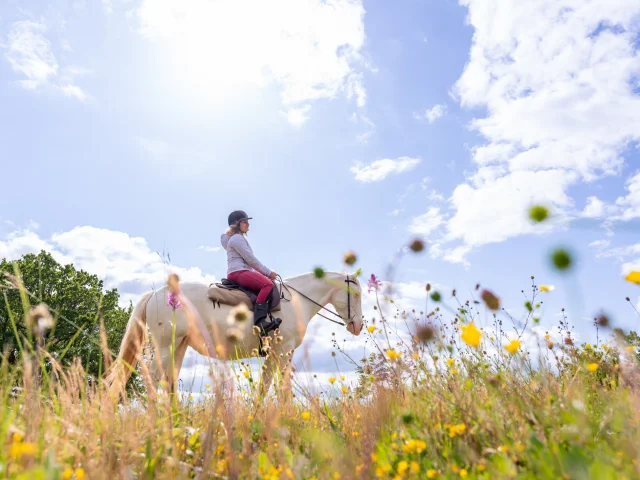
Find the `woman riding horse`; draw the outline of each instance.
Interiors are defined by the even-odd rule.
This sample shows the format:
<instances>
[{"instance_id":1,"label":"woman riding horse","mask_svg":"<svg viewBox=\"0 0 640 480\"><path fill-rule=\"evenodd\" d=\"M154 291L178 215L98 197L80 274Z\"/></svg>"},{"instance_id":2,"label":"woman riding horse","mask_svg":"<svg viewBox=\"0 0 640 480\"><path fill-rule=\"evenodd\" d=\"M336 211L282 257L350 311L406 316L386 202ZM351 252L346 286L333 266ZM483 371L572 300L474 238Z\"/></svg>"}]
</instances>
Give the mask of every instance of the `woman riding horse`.
<instances>
[{"instance_id":1,"label":"woman riding horse","mask_svg":"<svg viewBox=\"0 0 640 480\"><path fill-rule=\"evenodd\" d=\"M277 273L264 266L255 256L246 236L249 229L251 217L241 210L235 210L228 217L229 228L221 235L221 245L227 252L227 278L244 287L258 292L254 308L254 323L260 330L261 335L265 336L280 326L282 319L270 317L268 300L274 287L273 281L278 277Z\"/></svg>"}]
</instances>

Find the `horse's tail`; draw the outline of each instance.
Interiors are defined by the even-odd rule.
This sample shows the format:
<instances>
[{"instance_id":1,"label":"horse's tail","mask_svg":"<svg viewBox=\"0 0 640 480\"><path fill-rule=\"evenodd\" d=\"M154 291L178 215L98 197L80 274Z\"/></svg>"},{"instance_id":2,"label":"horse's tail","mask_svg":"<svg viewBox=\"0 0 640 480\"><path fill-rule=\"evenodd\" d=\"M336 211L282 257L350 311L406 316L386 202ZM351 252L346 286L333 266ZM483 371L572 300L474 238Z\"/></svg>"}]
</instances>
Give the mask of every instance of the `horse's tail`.
<instances>
[{"instance_id":1,"label":"horse's tail","mask_svg":"<svg viewBox=\"0 0 640 480\"><path fill-rule=\"evenodd\" d=\"M139 301L134 308L127 325L126 331L121 344L117 359L116 359L106 380L108 386L113 390L124 388L137 362L137 358L140 351L146 335L146 309L149 301L154 292L147 292Z\"/></svg>"}]
</instances>

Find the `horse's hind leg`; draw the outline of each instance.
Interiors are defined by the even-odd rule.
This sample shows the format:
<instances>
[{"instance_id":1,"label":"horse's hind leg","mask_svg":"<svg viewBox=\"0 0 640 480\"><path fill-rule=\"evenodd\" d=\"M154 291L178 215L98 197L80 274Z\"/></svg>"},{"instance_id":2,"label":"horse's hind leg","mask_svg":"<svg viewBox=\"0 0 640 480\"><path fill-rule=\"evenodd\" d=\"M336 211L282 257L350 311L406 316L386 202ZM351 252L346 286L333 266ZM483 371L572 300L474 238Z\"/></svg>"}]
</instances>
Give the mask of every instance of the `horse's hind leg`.
<instances>
[{"instance_id":1,"label":"horse's hind leg","mask_svg":"<svg viewBox=\"0 0 640 480\"><path fill-rule=\"evenodd\" d=\"M160 349L159 353L160 361L160 366L157 361L152 362L152 374L155 381L164 380L166 381L169 393L175 393L177 389L177 382L182 363L188 346L188 340L186 336L180 339L176 339L176 348L172 361L171 348L168 346ZM173 372L172 369L172 364L173 362Z\"/></svg>"}]
</instances>

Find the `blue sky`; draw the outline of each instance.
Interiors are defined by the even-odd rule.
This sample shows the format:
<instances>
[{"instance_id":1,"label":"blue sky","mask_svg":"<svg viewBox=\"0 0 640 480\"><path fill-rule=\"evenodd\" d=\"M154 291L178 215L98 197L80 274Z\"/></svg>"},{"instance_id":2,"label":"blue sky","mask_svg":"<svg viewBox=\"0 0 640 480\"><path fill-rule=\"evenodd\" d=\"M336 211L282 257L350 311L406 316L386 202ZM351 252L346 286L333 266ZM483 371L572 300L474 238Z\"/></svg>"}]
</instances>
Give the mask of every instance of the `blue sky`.
<instances>
[{"instance_id":1,"label":"blue sky","mask_svg":"<svg viewBox=\"0 0 640 480\"><path fill-rule=\"evenodd\" d=\"M286 277L309 271L316 265L340 271L343 252L354 249L364 272L397 282L407 305L421 305L420 287L428 281L464 294L478 282L502 296L504 306L519 314L530 275L557 289L545 298L544 328L556 325L556 313L564 305L584 340L593 336L587 323L602 307L619 327L636 328L639 319L624 298L638 304L639 288L622 280L626 272L640 268L640 52L640 6L631 0L508 2L471 0L439 1L281 0L270 2L136 0L60 1L47 2L5 1L0 7L0 135L3 194L0 203L0 256L13 257L43 248L101 276L130 300L164 281L168 269L154 252L170 252L172 269L191 279L210 281L225 275L225 256L216 248L229 211L242 207L254 217L250 240L261 261ZM548 267L547 253L559 244L573 248L579 263L571 275L559 276ZM396 251L416 236L428 240L425 254L404 257L395 278L385 278L386 266ZM534 226L526 218L527 207L537 202L549 205L554 217L546 225ZM320 344L329 342L328 330L316 322L310 333Z\"/></svg>"}]
</instances>

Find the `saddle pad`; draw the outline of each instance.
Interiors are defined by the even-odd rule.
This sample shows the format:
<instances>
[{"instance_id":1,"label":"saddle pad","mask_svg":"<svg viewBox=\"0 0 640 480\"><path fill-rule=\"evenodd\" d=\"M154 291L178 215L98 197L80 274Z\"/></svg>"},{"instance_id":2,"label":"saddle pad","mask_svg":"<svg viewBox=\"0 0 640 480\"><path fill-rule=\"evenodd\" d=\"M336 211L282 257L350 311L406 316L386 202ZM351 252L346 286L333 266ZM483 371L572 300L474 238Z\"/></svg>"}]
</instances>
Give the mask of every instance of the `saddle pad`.
<instances>
[{"instance_id":1,"label":"saddle pad","mask_svg":"<svg viewBox=\"0 0 640 480\"><path fill-rule=\"evenodd\" d=\"M233 289L223 288L212 286L208 290L207 296L215 303L233 306L239 305L241 303L245 303L250 310L253 311L254 305L250 297L242 291L238 289ZM280 310L280 306L279 304L271 309L271 312L275 312Z\"/></svg>"}]
</instances>

